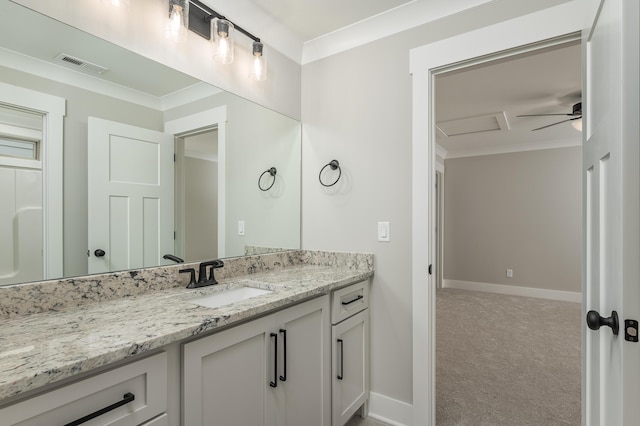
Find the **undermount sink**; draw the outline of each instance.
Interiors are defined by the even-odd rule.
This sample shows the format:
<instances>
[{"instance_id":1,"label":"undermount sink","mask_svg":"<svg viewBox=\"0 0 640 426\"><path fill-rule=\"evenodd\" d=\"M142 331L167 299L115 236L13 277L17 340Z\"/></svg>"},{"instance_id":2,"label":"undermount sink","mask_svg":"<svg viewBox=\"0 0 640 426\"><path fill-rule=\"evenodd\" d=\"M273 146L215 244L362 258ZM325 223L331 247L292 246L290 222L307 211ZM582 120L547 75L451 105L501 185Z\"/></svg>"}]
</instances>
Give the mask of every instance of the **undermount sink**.
<instances>
[{"instance_id":1,"label":"undermount sink","mask_svg":"<svg viewBox=\"0 0 640 426\"><path fill-rule=\"evenodd\" d=\"M211 308L216 308L267 294L272 293L272 290L247 286L242 286L225 289L221 289L211 294L191 298L186 300L187 302Z\"/></svg>"}]
</instances>

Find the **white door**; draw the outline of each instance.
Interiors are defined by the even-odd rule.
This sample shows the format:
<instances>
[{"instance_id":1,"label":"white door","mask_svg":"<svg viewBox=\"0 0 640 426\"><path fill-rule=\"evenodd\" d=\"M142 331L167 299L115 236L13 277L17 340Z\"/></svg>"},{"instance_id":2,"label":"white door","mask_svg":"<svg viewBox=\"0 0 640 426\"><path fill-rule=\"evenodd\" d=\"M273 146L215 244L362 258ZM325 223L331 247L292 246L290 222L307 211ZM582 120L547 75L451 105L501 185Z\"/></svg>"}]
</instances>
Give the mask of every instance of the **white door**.
<instances>
[{"instance_id":1,"label":"white door","mask_svg":"<svg viewBox=\"0 0 640 426\"><path fill-rule=\"evenodd\" d=\"M640 320L640 148L638 127L639 115L638 28L640 17L638 0L603 0L592 2L592 21L583 35L585 70L585 114L583 158L584 228L585 247L584 254L584 303L587 311L594 310L589 326L598 330L589 330L584 325L583 423L587 425L637 425L640 418L640 344L625 340L625 319ZM607 325L597 329L599 318L595 312L603 318L613 317L612 311L617 311L620 331L617 337Z\"/></svg>"},{"instance_id":2,"label":"white door","mask_svg":"<svg viewBox=\"0 0 640 426\"><path fill-rule=\"evenodd\" d=\"M159 132L115 122L89 117L88 126L88 255L88 272L94 273L155 266L171 262L163 261L162 256L174 252L174 189L173 136Z\"/></svg>"}]
</instances>

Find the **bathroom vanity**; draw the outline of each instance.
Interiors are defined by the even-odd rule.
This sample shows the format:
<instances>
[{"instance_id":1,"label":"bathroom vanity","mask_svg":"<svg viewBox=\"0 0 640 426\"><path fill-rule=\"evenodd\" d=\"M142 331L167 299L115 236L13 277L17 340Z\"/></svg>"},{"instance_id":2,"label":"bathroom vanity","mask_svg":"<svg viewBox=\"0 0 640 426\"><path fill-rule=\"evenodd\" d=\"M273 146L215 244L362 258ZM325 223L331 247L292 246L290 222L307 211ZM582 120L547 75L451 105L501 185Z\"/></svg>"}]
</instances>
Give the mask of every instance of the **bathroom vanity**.
<instances>
[{"instance_id":1,"label":"bathroom vanity","mask_svg":"<svg viewBox=\"0 0 640 426\"><path fill-rule=\"evenodd\" d=\"M373 271L373 255L299 251L226 259L224 268L215 271L220 284L195 290L184 289L186 277L175 266L90 277L45 284L41 283L0 288L0 311L5 316L0 333L0 418L5 425L97 424L102 425L301 425L342 425L360 408L365 415L368 396L368 290ZM262 289L261 294L213 307L201 306L199 299L245 288ZM49 300L23 306L30 299L47 296ZM82 295L68 293L82 291Z\"/></svg>"}]
</instances>

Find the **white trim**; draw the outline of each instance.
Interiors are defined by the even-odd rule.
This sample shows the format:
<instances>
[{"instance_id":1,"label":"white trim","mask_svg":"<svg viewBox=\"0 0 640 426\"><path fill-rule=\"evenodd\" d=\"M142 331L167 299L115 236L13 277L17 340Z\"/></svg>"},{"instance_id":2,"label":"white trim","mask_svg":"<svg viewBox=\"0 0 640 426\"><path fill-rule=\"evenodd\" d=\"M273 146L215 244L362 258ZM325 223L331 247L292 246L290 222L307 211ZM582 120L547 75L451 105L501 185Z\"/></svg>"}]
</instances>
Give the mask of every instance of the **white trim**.
<instances>
[{"instance_id":1,"label":"white trim","mask_svg":"<svg viewBox=\"0 0 640 426\"><path fill-rule=\"evenodd\" d=\"M9 104L33 111L37 111L43 114L42 148L41 154L43 183L43 269L44 279L58 278L63 276L63 120L66 113L66 99L3 83L0 83L0 103Z\"/></svg>"},{"instance_id":2,"label":"white trim","mask_svg":"<svg viewBox=\"0 0 640 426\"><path fill-rule=\"evenodd\" d=\"M444 69L451 70L487 61L538 48L541 40L547 40L547 44L564 42L563 35L581 32L583 25L582 0L574 1L413 49L410 52L410 71L412 75L412 141L412 223L413 235L420 236L412 239L412 266L413 368L413 425L435 425L435 288L427 272L429 264L433 262L434 251L433 224L434 193L431 182L434 171L435 126L433 81L436 74ZM424 191L425 184L429 191Z\"/></svg>"},{"instance_id":3,"label":"white trim","mask_svg":"<svg viewBox=\"0 0 640 426\"><path fill-rule=\"evenodd\" d=\"M472 149L468 149L457 151L449 151L447 155L447 159L454 158L459 158L479 156L523 152L561 148L582 146L581 138L579 136L577 140L547 141L540 141L523 144L509 144L500 146L496 146Z\"/></svg>"},{"instance_id":4,"label":"white trim","mask_svg":"<svg viewBox=\"0 0 640 426\"><path fill-rule=\"evenodd\" d=\"M217 126L218 142L218 258L226 257L226 182L225 178L226 174L226 140L227 106L221 106L216 108L203 111L189 116L166 122L164 126L164 132L179 136L200 129Z\"/></svg>"},{"instance_id":5,"label":"white trim","mask_svg":"<svg viewBox=\"0 0 640 426\"><path fill-rule=\"evenodd\" d=\"M189 104L198 100L221 93L225 93L222 89L204 82L199 82L193 85L169 94L163 96L159 98L162 106L161 110L166 111L170 109Z\"/></svg>"},{"instance_id":6,"label":"white trim","mask_svg":"<svg viewBox=\"0 0 640 426\"><path fill-rule=\"evenodd\" d=\"M488 283L443 279L443 288L447 288L476 291L509 295L538 298L545 299L572 302L581 303L582 299L582 293L538 288L514 286L509 285Z\"/></svg>"},{"instance_id":7,"label":"white trim","mask_svg":"<svg viewBox=\"0 0 640 426\"><path fill-rule=\"evenodd\" d=\"M370 392L369 401L369 413L368 417L395 426L407 426L412 424L412 419L413 409L411 404L391 398L381 394Z\"/></svg>"}]
</instances>

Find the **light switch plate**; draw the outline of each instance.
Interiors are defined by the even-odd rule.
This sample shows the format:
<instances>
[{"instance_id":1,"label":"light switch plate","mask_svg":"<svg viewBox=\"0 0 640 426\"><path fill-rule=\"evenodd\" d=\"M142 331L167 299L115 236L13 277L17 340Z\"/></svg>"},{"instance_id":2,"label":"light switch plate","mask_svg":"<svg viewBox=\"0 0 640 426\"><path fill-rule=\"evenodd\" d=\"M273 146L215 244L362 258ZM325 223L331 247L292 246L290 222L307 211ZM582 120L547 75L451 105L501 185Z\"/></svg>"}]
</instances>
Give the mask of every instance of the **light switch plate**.
<instances>
[{"instance_id":1,"label":"light switch plate","mask_svg":"<svg viewBox=\"0 0 640 426\"><path fill-rule=\"evenodd\" d=\"M240 220L239 222L238 220L238 235L242 236L245 235L245 221Z\"/></svg>"},{"instance_id":2,"label":"light switch plate","mask_svg":"<svg viewBox=\"0 0 640 426\"><path fill-rule=\"evenodd\" d=\"M390 240L390 223L388 222L378 222L378 241L381 242L389 242Z\"/></svg>"}]
</instances>

